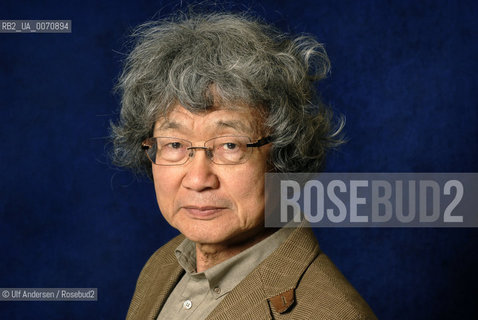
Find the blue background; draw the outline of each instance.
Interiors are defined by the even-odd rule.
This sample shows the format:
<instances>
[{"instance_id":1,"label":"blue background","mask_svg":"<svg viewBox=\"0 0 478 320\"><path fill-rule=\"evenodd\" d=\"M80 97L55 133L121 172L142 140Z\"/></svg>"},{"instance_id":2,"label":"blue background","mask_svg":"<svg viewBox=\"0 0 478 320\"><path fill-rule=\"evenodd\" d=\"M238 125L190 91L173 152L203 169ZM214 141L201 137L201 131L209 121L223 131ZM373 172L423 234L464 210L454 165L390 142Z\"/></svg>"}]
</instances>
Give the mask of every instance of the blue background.
<instances>
[{"instance_id":1,"label":"blue background","mask_svg":"<svg viewBox=\"0 0 478 320\"><path fill-rule=\"evenodd\" d=\"M137 181L130 173L111 167L106 155L109 120L117 118L119 98L111 92L126 50L123 44L132 27L151 18L158 12L165 15L178 5L173 1L81 1L73 3L62 1L5 1L0 2L0 19L72 19L72 34L0 34L0 287L98 287L98 302L0 302L0 319L120 319L125 317L137 276L148 257L176 233L162 218L156 204L152 182ZM478 70L478 1L271 1L261 0L258 5L249 1L224 6L235 9L252 8L261 16L285 30L312 33L326 45L333 67L331 76L319 86L325 101L347 116L348 144L329 158L327 171L356 172L478 172L478 91L476 74ZM477 253L478 229L374 229L316 229L320 245L369 303L380 319L478 319L478 264Z\"/></svg>"}]
</instances>

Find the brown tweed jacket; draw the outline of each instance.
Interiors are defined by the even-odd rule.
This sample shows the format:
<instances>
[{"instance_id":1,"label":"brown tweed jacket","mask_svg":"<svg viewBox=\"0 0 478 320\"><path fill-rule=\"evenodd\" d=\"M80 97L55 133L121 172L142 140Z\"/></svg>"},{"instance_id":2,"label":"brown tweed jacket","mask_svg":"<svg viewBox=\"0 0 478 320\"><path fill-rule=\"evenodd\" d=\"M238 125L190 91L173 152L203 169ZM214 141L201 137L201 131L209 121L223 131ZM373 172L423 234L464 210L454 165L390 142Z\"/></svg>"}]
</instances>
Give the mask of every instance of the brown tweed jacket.
<instances>
[{"instance_id":1,"label":"brown tweed jacket","mask_svg":"<svg viewBox=\"0 0 478 320\"><path fill-rule=\"evenodd\" d=\"M377 319L367 304L324 253L320 251L317 241L311 229L299 228L292 232L285 242L268 257L228 294L224 299L208 316L206 320L289 319L293 320L312 319L332 319L336 320L359 319ZM184 271L178 263L174 254L175 249L185 238L181 235L172 240L155 252L145 265L139 277L127 316L127 320L155 320L168 296L180 279Z\"/></svg>"}]
</instances>

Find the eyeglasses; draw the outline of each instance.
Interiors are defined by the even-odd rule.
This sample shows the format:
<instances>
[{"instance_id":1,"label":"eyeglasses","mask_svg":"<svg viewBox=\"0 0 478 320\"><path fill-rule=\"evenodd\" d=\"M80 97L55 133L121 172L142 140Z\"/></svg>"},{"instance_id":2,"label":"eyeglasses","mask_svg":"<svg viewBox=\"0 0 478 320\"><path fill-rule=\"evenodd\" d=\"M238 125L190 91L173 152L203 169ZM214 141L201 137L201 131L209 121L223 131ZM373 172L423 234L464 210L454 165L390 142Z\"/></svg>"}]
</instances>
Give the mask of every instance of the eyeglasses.
<instances>
[{"instance_id":1,"label":"eyeglasses","mask_svg":"<svg viewBox=\"0 0 478 320\"><path fill-rule=\"evenodd\" d=\"M209 159L214 163L220 165L232 165L241 164L247 161L252 153L252 149L263 146L273 141L269 136L261 139L253 144L249 137L243 136L221 136L206 141L203 146L193 146L191 141L173 137L151 137L142 142L142 148L146 153L151 162L156 165L169 166L183 165L191 158L193 157L196 150L204 150Z\"/></svg>"}]
</instances>

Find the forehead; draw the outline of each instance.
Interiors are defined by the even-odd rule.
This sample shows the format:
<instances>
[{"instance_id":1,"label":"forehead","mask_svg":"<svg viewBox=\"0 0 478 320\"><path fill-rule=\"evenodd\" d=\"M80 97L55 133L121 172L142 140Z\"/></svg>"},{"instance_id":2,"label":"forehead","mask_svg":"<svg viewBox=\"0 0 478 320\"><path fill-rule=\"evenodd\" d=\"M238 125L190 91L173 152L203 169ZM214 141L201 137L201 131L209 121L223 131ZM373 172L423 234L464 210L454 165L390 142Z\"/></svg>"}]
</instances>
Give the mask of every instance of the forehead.
<instances>
[{"instance_id":1,"label":"forehead","mask_svg":"<svg viewBox=\"0 0 478 320\"><path fill-rule=\"evenodd\" d=\"M235 132L248 135L255 134L262 131L262 122L259 112L253 108L245 106L241 106L225 108L214 108L209 111L198 113L192 113L182 106L178 104L172 108L171 112L157 120L154 127L154 132L179 132L184 133L195 132Z\"/></svg>"}]
</instances>

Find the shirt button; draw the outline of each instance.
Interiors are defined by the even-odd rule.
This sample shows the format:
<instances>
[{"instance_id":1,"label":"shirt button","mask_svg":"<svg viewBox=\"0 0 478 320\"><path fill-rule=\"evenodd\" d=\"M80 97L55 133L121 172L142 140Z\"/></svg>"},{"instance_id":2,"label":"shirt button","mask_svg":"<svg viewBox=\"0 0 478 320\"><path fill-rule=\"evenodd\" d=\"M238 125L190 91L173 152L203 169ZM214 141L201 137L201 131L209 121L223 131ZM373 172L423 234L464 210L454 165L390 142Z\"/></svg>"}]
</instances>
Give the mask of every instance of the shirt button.
<instances>
[{"instance_id":1,"label":"shirt button","mask_svg":"<svg viewBox=\"0 0 478 320\"><path fill-rule=\"evenodd\" d=\"M213 290L216 294L220 294L221 293L221 289L219 287L215 287Z\"/></svg>"},{"instance_id":2,"label":"shirt button","mask_svg":"<svg viewBox=\"0 0 478 320\"><path fill-rule=\"evenodd\" d=\"M190 300L186 300L185 302L184 300L183 307L184 309L189 310L192 306L192 302Z\"/></svg>"}]
</instances>

